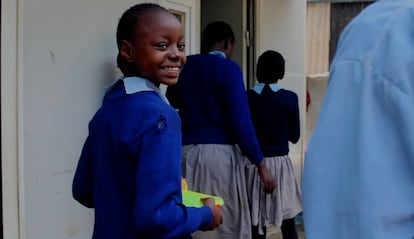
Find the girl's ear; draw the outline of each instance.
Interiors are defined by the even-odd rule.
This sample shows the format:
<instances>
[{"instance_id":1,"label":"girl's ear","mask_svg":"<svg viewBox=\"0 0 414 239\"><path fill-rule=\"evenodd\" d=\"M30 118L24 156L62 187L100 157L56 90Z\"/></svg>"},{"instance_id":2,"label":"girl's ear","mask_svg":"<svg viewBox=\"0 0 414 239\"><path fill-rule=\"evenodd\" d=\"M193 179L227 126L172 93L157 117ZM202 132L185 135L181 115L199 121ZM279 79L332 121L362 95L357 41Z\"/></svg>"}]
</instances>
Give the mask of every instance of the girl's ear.
<instances>
[{"instance_id":1,"label":"girl's ear","mask_svg":"<svg viewBox=\"0 0 414 239\"><path fill-rule=\"evenodd\" d=\"M133 47L131 43L125 40L121 40L119 50L121 56L127 63L133 62L134 56L134 51Z\"/></svg>"}]
</instances>

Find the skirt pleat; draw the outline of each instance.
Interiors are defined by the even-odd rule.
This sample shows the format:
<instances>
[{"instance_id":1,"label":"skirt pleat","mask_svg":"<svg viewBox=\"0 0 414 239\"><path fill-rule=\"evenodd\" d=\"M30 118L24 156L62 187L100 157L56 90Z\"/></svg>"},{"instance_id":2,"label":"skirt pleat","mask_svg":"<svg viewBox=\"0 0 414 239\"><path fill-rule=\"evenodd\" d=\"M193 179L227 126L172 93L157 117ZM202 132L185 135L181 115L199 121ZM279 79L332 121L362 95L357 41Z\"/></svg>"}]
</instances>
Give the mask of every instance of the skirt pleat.
<instances>
[{"instance_id":1,"label":"skirt pleat","mask_svg":"<svg viewBox=\"0 0 414 239\"><path fill-rule=\"evenodd\" d=\"M284 156L268 157L264 159L266 165L276 180L276 188L272 194L264 194L263 190L263 186L260 179L258 171L256 166L250 165L246 167L249 200L251 209L252 224L259 227L260 229L269 225L281 226L283 220L293 218L302 211L301 192L295 177L293 166L288 155Z\"/></svg>"},{"instance_id":2,"label":"skirt pleat","mask_svg":"<svg viewBox=\"0 0 414 239\"><path fill-rule=\"evenodd\" d=\"M200 144L198 145L187 145L183 147L182 168L183 176L186 178L189 190L220 196L224 199L224 204L221 209L223 217L223 224L219 226L216 230L206 232L198 231L192 234L194 239L251 239L251 220L248 202L246 183L246 178L244 174L244 170L247 164L246 158L242 156L238 147L234 145L206 144Z\"/></svg>"}]
</instances>

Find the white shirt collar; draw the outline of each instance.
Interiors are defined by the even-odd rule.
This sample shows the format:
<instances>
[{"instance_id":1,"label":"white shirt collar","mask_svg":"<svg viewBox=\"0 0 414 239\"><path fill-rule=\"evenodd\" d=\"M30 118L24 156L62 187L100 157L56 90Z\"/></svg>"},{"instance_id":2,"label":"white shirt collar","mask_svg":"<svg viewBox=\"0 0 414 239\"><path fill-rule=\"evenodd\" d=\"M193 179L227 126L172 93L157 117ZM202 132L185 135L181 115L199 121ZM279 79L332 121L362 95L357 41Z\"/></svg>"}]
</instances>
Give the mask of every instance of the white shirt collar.
<instances>
[{"instance_id":1,"label":"white shirt collar","mask_svg":"<svg viewBox=\"0 0 414 239\"><path fill-rule=\"evenodd\" d=\"M161 93L160 89L156 86L150 81L144 78L138 77L125 77L118 80L123 80L126 94L132 94L140 92L149 91L153 91L157 93L168 105L170 103L169 102L165 95ZM109 89L114 85L115 85L117 81L115 83L108 87Z\"/></svg>"},{"instance_id":2,"label":"white shirt collar","mask_svg":"<svg viewBox=\"0 0 414 239\"><path fill-rule=\"evenodd\" d=\"M264 83L260 83L256 84L253 88L253 89L256 93L260 95L262 92L265 85ZM271 83L270 85L269 83L269 86L273 92L277 92L279 90L283 88L279 86L279 85L275 83Z\"/></svg>"},{"instance_id":3,"label":"white shirt collar","mask_svg":"<svg viewBox=\"0 0 414 239\"><path fill-rule=\"evenodd\" d=\"M208 54L217 55L223 58L227 58L224 52L220 51L210 51L212 52L208 52L210 53Z\"/></svg>"}]
</instances>

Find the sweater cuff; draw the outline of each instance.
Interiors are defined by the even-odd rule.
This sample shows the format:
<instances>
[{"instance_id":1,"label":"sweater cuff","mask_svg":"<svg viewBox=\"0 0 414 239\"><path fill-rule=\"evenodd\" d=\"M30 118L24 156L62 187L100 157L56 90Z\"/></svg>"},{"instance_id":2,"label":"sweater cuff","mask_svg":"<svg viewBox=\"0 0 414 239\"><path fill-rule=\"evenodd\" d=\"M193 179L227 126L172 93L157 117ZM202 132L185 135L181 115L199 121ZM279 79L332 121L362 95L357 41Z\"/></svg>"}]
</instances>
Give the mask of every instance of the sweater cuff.
<instances>
[{"instance_id":1,"label":"sweater cuff","mask_svg":"<svg viewBox=\"0 0 414 239\"><path fill-rule=\"evenodd\" d=\"M211 228L213 216L212 211L209 206L202 206L204 207L200 208L201 212L201 217L200 230L208 230Z\"/></svg>"}]
</instances>

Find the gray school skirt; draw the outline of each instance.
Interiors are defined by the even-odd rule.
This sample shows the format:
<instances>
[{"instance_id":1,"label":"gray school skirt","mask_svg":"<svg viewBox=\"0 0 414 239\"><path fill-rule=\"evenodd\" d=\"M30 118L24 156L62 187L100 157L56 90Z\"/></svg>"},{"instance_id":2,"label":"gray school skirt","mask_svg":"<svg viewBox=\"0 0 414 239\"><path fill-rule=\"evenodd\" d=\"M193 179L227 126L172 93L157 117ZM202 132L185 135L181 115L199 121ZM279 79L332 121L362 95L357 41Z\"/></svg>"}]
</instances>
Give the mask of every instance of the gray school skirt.
<instances>
[{"instance_id":1,"label":"gray school skirt","mask_svg":"<svg viewBox=\"0 0 414 239\"><path fill-rule=\"evenodd\" d=\"M183 146L182 157L182 175L186 178L189 190L220 196L224 199L224 204L221 209L223 217L223 224L213 231L204 232L198 231L192 234L194 239L251 239L251 220L249 208L246 184L245 169L247 162L246 157L242 156L238 147L234 145L206 144L199 144L197 145L189 145Z\"/></svg>"},{"instance_id":2,"label":"gray school skirt","mask_svg":"<svg viewBox=\"0 0 414 239\"><path fill-rule=\"evenodd\" d=\"M264 158L266 165L276 180L276 188L272 194L263 194L263 187L256 167L252 165L247 166L246 171L248 186L249 201L251 205L252 224L259 227L259 233L262 227L265 227L270 224L278 226L281 226L283 220L293 218L302 211L301 196L301 192L295 177L292 163L288 155L283 156L269 157Z\"/></svg>"}]
</instances>

